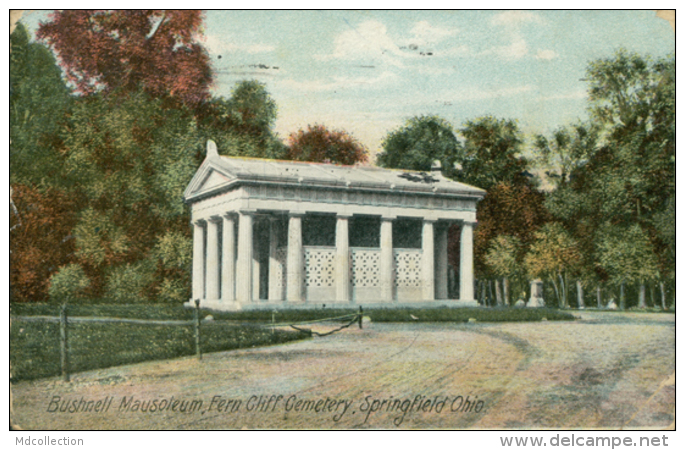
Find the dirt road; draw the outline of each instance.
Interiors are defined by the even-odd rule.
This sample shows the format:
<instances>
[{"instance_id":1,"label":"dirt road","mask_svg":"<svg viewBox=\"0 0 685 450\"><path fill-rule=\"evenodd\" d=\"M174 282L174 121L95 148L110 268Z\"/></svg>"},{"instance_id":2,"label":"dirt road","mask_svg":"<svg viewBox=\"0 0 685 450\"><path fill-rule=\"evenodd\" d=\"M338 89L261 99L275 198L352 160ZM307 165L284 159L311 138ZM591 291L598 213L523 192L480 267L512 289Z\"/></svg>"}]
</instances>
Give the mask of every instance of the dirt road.
<instances>
[{"instance_id":1,"label":"dirt road","mask_svg":"<svg viewBox=\"0 0 685 450\"><path fill-rule=\"evenodd\" d=\"M622 313L575 312L582 320L571 322L436 324L367 324L362 331L354 327L333 335L274 347L204 355L202 362L192 358L146 363L76 374L68 384L54 378L12 385L12 421L23 429L365 429L447 429L634 428L665 428L674 420L675 386L664 382L675 370L675 316L668 314Z\"/></svg>"}]
</instances>

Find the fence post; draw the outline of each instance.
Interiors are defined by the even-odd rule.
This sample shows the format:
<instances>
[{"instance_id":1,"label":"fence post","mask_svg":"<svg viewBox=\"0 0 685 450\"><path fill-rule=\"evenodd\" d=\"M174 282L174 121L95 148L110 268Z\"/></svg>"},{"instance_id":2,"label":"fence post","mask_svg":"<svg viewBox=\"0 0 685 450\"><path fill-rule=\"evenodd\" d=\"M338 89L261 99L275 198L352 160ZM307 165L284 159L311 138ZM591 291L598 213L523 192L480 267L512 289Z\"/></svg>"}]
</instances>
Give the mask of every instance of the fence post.
<instances>
[{"instance_id":1,"label":"fence post","mask_svg":"<svg viewBox=\"0 0 685 450\"><path fill-rule=\"evenodd\" d=\"M67 317L66 304L60 305L60 356L61 370L63 381L68 382L70 381L69 369L68 364L68 344L67 337L68 339L67 328Z\"/></svg>"},{"instance_id":2,"label":"fence post","mask_svg":"<svg viewBox=\"0 0 685 450\"><path fill-rule=\"evenodd\" d=\"M363 308L362 308L361 304L359 307L358 322L359 329L363 329L362 328Z\"/></svg>"},{"instance_id":3,"label":"fence post","mask_svg":"<svg viewBox=\"0 0 685 450\"><path fill-rule=\"evenodd\" d=\"M194 317L195 327L194 325L195 331L195 342L196 352L197 358L201 360L202 358L200 339L200 327L199 308L200 300L196 298L195 302Z\"/></svg>"}]
</instances>

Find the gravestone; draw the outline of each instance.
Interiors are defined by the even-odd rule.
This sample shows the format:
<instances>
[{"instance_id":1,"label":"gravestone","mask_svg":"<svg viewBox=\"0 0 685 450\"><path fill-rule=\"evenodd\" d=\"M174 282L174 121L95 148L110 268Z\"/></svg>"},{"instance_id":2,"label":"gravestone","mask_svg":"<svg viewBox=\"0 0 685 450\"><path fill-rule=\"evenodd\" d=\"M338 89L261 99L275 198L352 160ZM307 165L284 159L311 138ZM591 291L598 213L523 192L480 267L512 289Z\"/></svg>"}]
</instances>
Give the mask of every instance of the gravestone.
<instances>
[{"instance_id":1,"label":"gravestone","mask_svg":"<svg viewBox=\"0 0 685 450\"><path fill-rule=\"evenodd\" d=\"M527 304L528 307L544 307L545 303L543 297L543 281L539 279L534 279L536 280L531 281L531 295L529 300Z\"/></svg>"}]
</instances>

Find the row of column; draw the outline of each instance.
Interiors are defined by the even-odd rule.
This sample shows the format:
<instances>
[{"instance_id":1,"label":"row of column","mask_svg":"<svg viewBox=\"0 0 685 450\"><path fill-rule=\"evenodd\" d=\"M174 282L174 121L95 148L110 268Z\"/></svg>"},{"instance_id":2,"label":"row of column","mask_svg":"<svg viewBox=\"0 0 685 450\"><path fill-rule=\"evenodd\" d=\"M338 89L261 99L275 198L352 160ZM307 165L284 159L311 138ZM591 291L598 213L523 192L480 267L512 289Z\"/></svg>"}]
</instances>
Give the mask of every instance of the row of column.
<instances>
[{"instance_id":1,"label":"row of column","mask_svg":"<svg viewBox=\"0 0 685 450\"><path fill-rule=\"evenodd\" d=\"M255 287L253 283L253 211L240 211L237 216L232 213L194 222L192 287L194 299L251 302ZM424 220L422 234L422 264L423 300L448 299L448 281L447 226L435 228L435 220ZM289 213L286 272L286 301L291 302L301 302L304 298L304 272L302 230L302 213ZM336 297L339 302L349 301L351 297L349 249L349 220L351 216L338 214L336 226ZM380 302L393 301L393 264L392 225L395 218L385 216L381 218L380 237ZM473 222L464 222L462 226L460 248L460 300L473 300ZM276 256L277 242L276 222L273 218L270 223L268 300L282 300L282 292L276 276L279 263ZM223 250L219 256L219 224L223 221L222 232ZM236 217L238 221L237 260L235 253L235 235ZM203 230L205 222L207 227L206 250Z\"/></svg>"}]
</instances>

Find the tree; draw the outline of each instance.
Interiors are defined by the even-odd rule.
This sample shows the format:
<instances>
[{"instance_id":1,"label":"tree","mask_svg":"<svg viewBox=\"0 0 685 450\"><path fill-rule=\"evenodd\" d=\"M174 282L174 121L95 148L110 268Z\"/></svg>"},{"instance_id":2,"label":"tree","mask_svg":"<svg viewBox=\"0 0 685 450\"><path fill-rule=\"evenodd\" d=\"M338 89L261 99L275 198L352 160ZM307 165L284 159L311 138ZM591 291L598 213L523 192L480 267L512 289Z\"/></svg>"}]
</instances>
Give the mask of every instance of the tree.
<instances>
[{"instance_id":1,"label":"tree","mask_svg":"<svg viewBox=\"0 0 685 450\"><path fill-rule=\"evenodd\" d=\"M276 134L273 129L277 115L277 106L263 83L253 80L245 80L237 83L228 99L222 97L214 98L202 105L198 110L197 114L200 127L207 136L217 142L218 147L225 155L281 159L286 157L286 148Z\"/></svg>"},{"instance_id":2,"label":"tree","mask_svg":"<svg viewBox=\"0 0 685 450\"><path fill-rule=\"evenodd\" d=\"M520 239L513 236L500 235L493 239L485 255L485 263L488 267L490 272L503 279L504 304L510 305L509 294L509 280L514 279L519 284L523 281L522 258L523 260L522 245ZM521 292L520 285L518 294Z\"/></svg>"},{"instance_id":3,"label":"tree","mask_svg":"<svg viewBox=\"0 0 685 450\"><path fill-rule=\"evenodd\" d=\"M186 280L187 274L167 267L159 253L154 250L169 232L190 241L186 207L179 200L203 156L203 138L194 125L193 117L186 109L162 109L160 100L151 98L143 91L122 98L96 95L81 99L75 107L64 140L65 168L81 182L76 189L83 200L73 232L75 239L75 262L81 266L91 281L86 293L89 298L107 298L113 301L128 301L132 299L165 300L160 295L178 297L187 290L179 281ZM180 290L178 294L168 291L173 285Z\"/></svg>"},{"instance_id":4,"label":"tree","mask_svg":"<svg viewBox=\"0 0 685 450\"><path fill-rule=\"evenodd\" d=\"M151 95L171 99L189 106L196 106L208 98L212 75L208 54L197 41L197 37L201 32L202 12L194 10L64 10L52 13L51 21L40 25L37 36L46 42L59 56L59 60L69 82L82 94L91 94L99 91L128 93L142 89Z\"/></svg>"},{"instance_id":5,"label":"tree","mask_svg":"<svg viewBox=\"0 0 685 450\"><path fill-rule=\"evenodd\" d=\"M286 159L301 161L326 162L336 164L351 165L368 161L368 151L365 146L347 132L340 130L330 130L322 125L315 124L314 126L309 125L305 131L301 129L297 132L291 134L289 138Z\"/></svg>"},{"instance_id":6,"label":"tree","mask_svg":"<svg viewBox=\"0 0 685 450\"><path fill-rule=\"evenodd\" d=\"M569 127L562 127L554 131L550 140L542 135L536 136L534 145L540 156L541 161L549 170L545 174L550 178L556 181L557 188L569 182L571 176L577 168L587 163L594 153L598 145L599 129L594 123L577 123Z\"/></svg>"},{"instance_id":7,"label":"tree","mask_svg":"<svg viewBox=\"0 0 685 450\"><path fill-rule=\"evenodd\" d=\"M422 171L430 171L432 164L435 160L440 161L444 176L451 177L455 175L454 165L460 158L462 148L454 133L452 126L442 118L435 116L417 116L408 120L405 125L389 133L382 142L383 151L377 156L377 164L382 167Z\"/></svg>"},{"instance_id":8,"label":"tree","mask_svg":"<svg viewBox=\"0 0 685 450\"><path fill-rule=\"evenodd\" d=\"M637 223L625 228L607 224L600 232L600 242L598 247L599 255L598 262L610 274L610 280L613 284L621 287L620 308L625 309L625 298L623 294L623 285L627 283L640 283L640 293L638 306L642 308L646 307L644 283L657 278L658 261L655 255L649 238Z\"/></svg>"},{"instance_id":9,"label":"tree","mask_svg":"<svg viewBox=\"0 0 685 450\"><path fill-rule=\"evenodd\" d=\"M73 237L72 230L77 220L78 201L74 196L54 187L41 190L35 187L15 183L12 189L13 198L20 220L19 226L14 227L10 233L10 298L14 302L48 301L49 280L60 268L74 260L75 243Z\"/></svg>"},{"instance_id":10,"label":"tree","mask_svg":"<svg viewBox=\"0 0 685 450\"><path fill-rule=\"evenodd\" d=\"M455 179L489 190L497 184L503 182L513 185L521 185L530 183L527 172L528 161L520 155L523 144L523 136L514 120L498 119L491 116L484 116L467 122L459 132L464 137L465 141L462 157L457 160L463 167Z\"/></svg>"},{"instance_id":11,"label":"tree","mask_svg":"<svg viewBox=\"0 0 685 450\"><path fill-rule=\"evenodd\" d=\"M47 186L58 186L63 184L61 166L62 162L59 152L60 141L59 130L68 114L71 102L70 93L61 76L61 72L51 52L43 44L29 42L29 37L23 25L19 22L10 37L11 50L10 61L10 182Z\"/></svg>"},{"instance_id":12,"label":"tree","mask_svg":"<svg viewBox=\"0 0 685 450\"><path fill-rule=\"evenodd\" d=\"M548 223L535 233L535 239L525 257L525 265L528 272L534 278L548 278L553 284L558 301L559 307L568 308L568 279L566 274L579 264L580 258L576 242L560 223Z\"/></svg>"}]
</instances>

